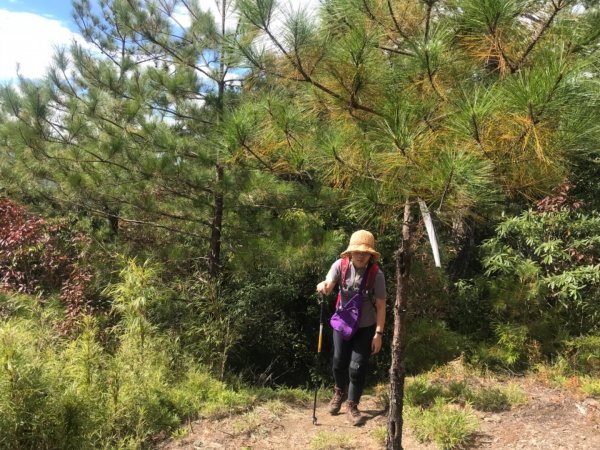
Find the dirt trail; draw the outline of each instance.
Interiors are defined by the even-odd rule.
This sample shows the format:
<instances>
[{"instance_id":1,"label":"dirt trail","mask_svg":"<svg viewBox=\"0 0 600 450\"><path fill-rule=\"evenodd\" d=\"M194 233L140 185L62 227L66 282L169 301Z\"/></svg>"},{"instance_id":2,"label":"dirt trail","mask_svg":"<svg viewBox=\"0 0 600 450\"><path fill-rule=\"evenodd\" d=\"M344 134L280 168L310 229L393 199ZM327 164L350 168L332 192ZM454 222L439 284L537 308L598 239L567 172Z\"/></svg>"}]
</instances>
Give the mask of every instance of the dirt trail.
<instances>
[{"instance_id":1,"label":"dirt trail","mask_svg":"<svg viewBox=\"0 0 600 450\"><path fill-rule=\"evenodd\" d=\"M305 407L279 405L275 407L262 406L249 413L220 420L201 420L191 424L191 433L183 438L162 443L158 448L162 450L199 450L210 449L243 450L309 450L317 438L325 437L341 443L335 448L343 449L378 450L382 448L373 435L387 425L387 419L374 397L364 396L361 403L361 410L367 419L364 425L359 427L350 426L344 415L330 416L327 412L325 403L319 404L317 410L317 425L312 425L312 405ZM528 395L527 403L499 413L477 412L480 429L466 448L473 449L516 450L520 449L569 450L600 450L600 403L592 399L578 399L568 391L553 389L538 383L529 383L522 387ZM437 448L434 443L419 443L405 425L403 437L404 450L433 450Z\"/></svg>"}]
</instances>

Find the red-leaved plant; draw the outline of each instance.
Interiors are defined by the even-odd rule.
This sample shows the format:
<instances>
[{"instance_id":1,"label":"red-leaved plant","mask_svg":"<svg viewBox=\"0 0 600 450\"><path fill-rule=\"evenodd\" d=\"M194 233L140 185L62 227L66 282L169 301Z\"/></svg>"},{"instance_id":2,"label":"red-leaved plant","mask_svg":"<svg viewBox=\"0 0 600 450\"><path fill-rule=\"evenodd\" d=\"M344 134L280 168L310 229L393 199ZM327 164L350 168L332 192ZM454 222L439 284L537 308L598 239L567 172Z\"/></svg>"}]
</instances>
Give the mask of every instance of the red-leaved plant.
<instances>
[{"instance_id":1,"label":"red-leaved plant","mask_svg":"<svg viewBox=\"0 0 600 450\"><path fill-rule=\"evenodd\" d=\"M15 291L29 294L60 292L60 297L67 307L67 314L72 320L90 307L87 291L92 277L85 257L90 244L89 238L79 231L72 231L65 220L47 221L41 217L28 213L24 207L5 197L0 197L0 288L7 291Z\"/></svg>"}]
</instances>

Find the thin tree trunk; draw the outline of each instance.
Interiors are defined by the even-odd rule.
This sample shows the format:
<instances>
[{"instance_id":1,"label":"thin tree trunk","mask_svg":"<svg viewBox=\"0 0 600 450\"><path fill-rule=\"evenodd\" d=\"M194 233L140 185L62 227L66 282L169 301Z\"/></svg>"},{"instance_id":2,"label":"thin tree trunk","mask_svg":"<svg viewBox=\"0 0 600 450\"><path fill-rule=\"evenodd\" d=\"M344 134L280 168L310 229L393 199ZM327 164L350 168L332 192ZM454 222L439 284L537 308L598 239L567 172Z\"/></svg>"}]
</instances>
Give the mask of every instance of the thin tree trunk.
<instances>
[{"instance_id":1,"label":"thin tree trunk","mask_svg":"<svg viewBox=\"0 0 600 450\"><path fill-rule=\"evenodd\" d=\"M224 197L220 187L221 180L223 179L224 172L221 165L217 163L216 170L216 185L214 199L214 203L213 218L211 228L210 256L209 259L209 274L211 279L216 279L220 272L221 233L223 217L224 203Z\"/></svg>"},{"instance_id":2,"label":"thin tree trunk","mask_svg":"<svg viewBox=\"0 0 600 450\"><path fill-rule=\"evenodd\" d=\"M407 199L404 208L404 213L402 229L402 241L396 257L396 295L394 307L394 326L392 346L392 358L390 372L388 432L386 450L402 450L403 406L405 372L404 357L406 342L406 321L408 290L408 283L411 261L411 236L410 223L411 205Z\"/></svg>"}]
</instances>

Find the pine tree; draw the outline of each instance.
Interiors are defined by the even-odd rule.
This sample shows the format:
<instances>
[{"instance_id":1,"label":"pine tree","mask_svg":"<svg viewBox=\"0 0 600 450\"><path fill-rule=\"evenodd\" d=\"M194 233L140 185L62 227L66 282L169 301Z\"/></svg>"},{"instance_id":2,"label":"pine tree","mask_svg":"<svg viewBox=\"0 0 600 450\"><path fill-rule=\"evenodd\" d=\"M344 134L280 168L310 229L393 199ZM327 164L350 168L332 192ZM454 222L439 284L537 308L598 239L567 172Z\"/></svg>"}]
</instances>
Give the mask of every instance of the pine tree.
<instances>
[{"instance_id":1,"label":"pine tree","mask_svg":"<svg viewBox=\"0 0 600 450\"><path fill-rule=\"evenodd\" d=\"M200 248L206 257L206 264L201 265L212 279L218 279L223 267L223 241L227 240L226 251L239 253L241 244L260 235L255 228L256 224L269 228L273 212L286 208L298 199L284 172L274 174L267 161L259 163L246 158L241 133L244 127L258 126L251 118L242 117L238 112L243 101L242 88L246 72L231 42L238 31L230 0L216 1L218 18L202 8L207 4L177 0L158 2L103 0L95 2L82 0L74 3L74 18L86 42L57 52L53 66L42 82L21 79L17 88L2 88L2 106L7 118L2 125L3 148L2 183L8 192L51 204L62 210L106 217L113 235L125 230L156 228L187 249Z\"/></svg>"},{"instance_id":2,"label":"pine tree","mask_svg":"<svg viewBox=\"0 0 600 450\"><path fill-rule=\"evenodd\" d=\"M599 16L596 6L586 8L571 1L479 0L429 0L413 1L367 0L326 0L317 17L301 10L284 15L275 0L237 0L248 37L239 41L240 48L259 74L296 96L289 107L303 112L304 120L314 126L298 138L305 143L305 157L317 170L317 177L347 195L346 210L361 224L372 224L398 237L391 374L388 449L402 448L403 361L410 269L417 200L425 201L441 221L461 234L466 218L479 216L508 200L523 203L540 196L569 175L569 160L596 152L598 97L590 82L596 75ZM295 159L298 150L293 148L281 161Z\"/></svg>"}]
</instances>

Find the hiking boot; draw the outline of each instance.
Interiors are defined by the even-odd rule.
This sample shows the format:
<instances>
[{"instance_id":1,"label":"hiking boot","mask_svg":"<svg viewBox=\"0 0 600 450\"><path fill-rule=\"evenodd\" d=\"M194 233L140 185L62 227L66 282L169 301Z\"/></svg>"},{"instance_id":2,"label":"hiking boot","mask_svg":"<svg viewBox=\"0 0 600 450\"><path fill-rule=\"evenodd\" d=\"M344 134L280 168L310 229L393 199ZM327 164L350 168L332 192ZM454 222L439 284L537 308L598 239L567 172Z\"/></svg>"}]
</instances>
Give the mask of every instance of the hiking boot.
<instances>
[{"instance_id":1,"label":"hiking boot","mask_svg":"<svg viewBox=\"0 0 600 450\"><path fill-rule=\"evenodd\" d=\"M358 404L352 401L348 401L347 408L347 416L349 421L355 426L362 425L364 417L363 417L358 409Z\"/></svg>"},{"instance_id":2,"label":"hiking boot","mask_svg":"<svg viewBox=\"0 0 600 450\"><path fill-rule=\"evenodd\" d=\"M345 394L343 390L335 386L334 390L334 394L329 404L329 413L333 415L338 414L345 399Z\"/></svg>"}]
</instances>

